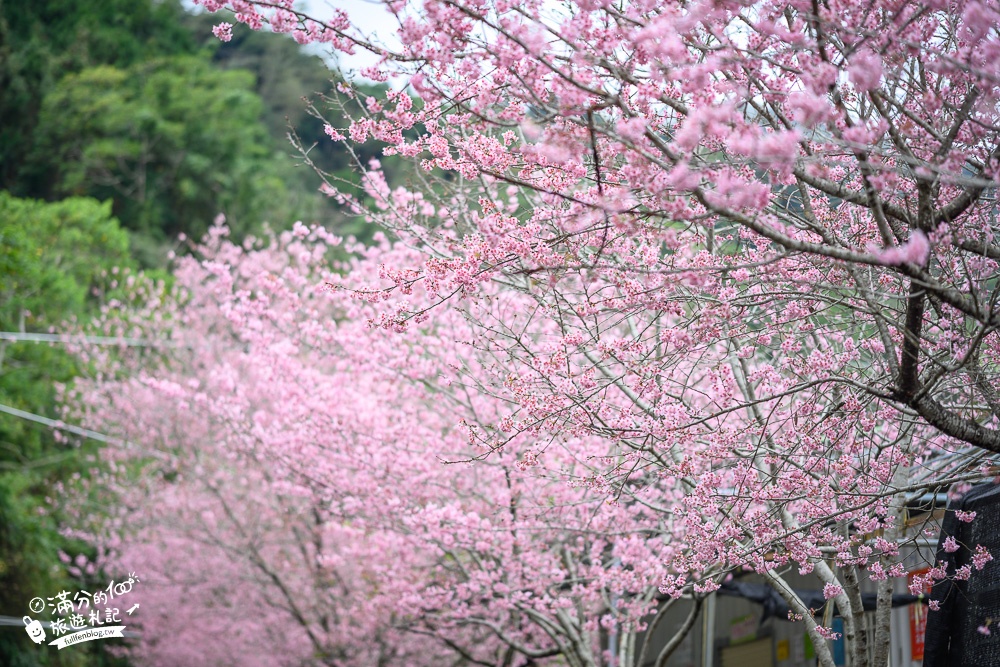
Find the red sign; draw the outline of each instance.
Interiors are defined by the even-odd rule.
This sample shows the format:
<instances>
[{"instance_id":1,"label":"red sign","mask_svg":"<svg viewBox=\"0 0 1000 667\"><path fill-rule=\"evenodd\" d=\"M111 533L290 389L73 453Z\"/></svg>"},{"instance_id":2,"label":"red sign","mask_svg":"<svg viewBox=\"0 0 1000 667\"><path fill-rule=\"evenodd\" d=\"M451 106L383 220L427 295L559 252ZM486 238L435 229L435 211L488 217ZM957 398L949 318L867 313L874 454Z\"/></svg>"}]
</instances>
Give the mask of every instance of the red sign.
<instances>
[{"instance_id":1,"label":"red sign","mask_svg":"<svg viewBox=\"0 0 1000 667\"><path fill-rule=\"evenodd\" d=\"M924 603L913 603L909 607L910 632L911 636L911 659L915 661L923 660L924 653L926 622L928 610ZM924 568L908 572L908 584L910 584L916 576L927 573L930 569ZM923 591L925 595L931 592L930 584L925 584Z\"/></svg>"}]
</instances>

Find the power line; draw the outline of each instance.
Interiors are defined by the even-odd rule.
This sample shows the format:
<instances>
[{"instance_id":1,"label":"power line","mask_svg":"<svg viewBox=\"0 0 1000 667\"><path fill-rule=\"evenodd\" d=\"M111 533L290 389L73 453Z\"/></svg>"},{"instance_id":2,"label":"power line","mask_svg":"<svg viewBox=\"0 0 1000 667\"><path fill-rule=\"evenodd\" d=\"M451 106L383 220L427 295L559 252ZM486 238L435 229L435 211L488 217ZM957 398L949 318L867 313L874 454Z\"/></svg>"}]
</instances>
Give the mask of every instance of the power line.
<instances>
[{"instance_id":1,"label":"power line","mask_svg":"<svg viewBox=\"0 0 1000 667\"><path fill-rule=\"evenodd\" d=\"M110 437L98 432L68 424L63 422L8 406L0 404L0 412L39 423L60 430L67 431L71 433L102 442L114 444L122 444L122 441Z\"/></svg>"},{"instance_id":2,"label":"power line","mask_svg":"<svg viewBox=\"0 0 1000 667\"><path fill-rule=\"evenodd\" d=\"M15 342L44 342L65 343L77 341L101 345L122 345L132 347L182 347L179 343L171 341L160 341L129 337L93 336L75 336L63 334L56 334L21 332L0 332L0 339Z\"/></svg>"},{"instance_id":3,"label":"power line","mask_svg":"<svg viewBox=\"0 0 1000 667\"><path fill-rule=\"evenodd\" d=\"M55 429L65 431L104 443L127 448L136 447L133 442L116 438L91 430L69 424L63 422L8 406L0 404L0 413L4 413L48 426ZM145 455L161 460L168 459L165 455L154 450L145 451Z\"/></svg>"}]
</instances>

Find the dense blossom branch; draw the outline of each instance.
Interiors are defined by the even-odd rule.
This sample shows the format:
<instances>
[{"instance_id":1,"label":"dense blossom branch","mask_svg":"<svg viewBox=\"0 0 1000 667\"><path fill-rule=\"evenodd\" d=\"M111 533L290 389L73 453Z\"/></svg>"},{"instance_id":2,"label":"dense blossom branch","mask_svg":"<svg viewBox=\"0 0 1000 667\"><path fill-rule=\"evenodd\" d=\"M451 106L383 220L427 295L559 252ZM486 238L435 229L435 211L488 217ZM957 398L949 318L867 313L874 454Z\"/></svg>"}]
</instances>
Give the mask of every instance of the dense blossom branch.
<instances>
[{"instance_id":1,"label":"dense blossom branch","mask_svg":"<svg viewBox=\"0 0 1000 667\"><path fill-rule=\"evenodd\" d=\"M408 564L431 577L403 596L418 613L405 621L474 655L557 650L571 664L598 664L600 623L634 629L650 607L651 576L668 596L711 593L724 573L752 571L775 583L809 626L824 664L832 664L825 629L782 582L785 568L818 574L843 615L858 666L886 651L888 580L900 577L918 536L904 525L903 489L934 488L957 479L988 479L991 461L969 447L1000 454L1000 422L993 409L1000 382L996 185L1000 177L999 13L994 3L813 0L691 3L468 0L387 1L398 26L396 51L357 38L346 14L324 23L292 10L290 2L200 0L209 10L231 9L240 22L346 50L362 45L383 57L365 76L406 77L410 88L367 99L363 114L328 134L346 146L371 140L416 164L412 187L391 187L378 164L359 165L364 198L323 185L347 212L384 229L373 248L348 247L354 258L337 273L292 270L296 253L314 258L315 229L278 244L267 278L245 285L231 267L245 260L239 249L215 245L198 271L215 277L222 320L248 327L231 332L274 366L301 374L286 395L263 395L240 406L220 405L211 419L230 412L270 415L263 426L248 417L242 430L299 485L337 509L329 516L386 530L395 546L419 544ZM444 443L444 458L471 462L467 479L433 471L420 461L434 438ZM399 494L387 482L404 462L443 496ZM870 638L861 622L860 588L868 582L879 588L878 626ZM313 279L328 284L333 313L296 298ZM388 428L361 390L341 393L344 374L356 379L401 428ZM344 434L339 441L258 406L291 404L300 421ZM375 489L394 500L391 512L358 510ZM490 512L497 546L487 550L472 536ZM346 470L385 480L366 490L344 478ZM529 583L528 574L543 570L556 573L543 589ZM302 435L289 443L268 420ZM498 628L479 649L484 622ZM250 378L259 374L245 358L238 365ZM404 443L393 459L388 442ZM612 520L626 535L607 533Z\"/></svg>"}]
</instances>

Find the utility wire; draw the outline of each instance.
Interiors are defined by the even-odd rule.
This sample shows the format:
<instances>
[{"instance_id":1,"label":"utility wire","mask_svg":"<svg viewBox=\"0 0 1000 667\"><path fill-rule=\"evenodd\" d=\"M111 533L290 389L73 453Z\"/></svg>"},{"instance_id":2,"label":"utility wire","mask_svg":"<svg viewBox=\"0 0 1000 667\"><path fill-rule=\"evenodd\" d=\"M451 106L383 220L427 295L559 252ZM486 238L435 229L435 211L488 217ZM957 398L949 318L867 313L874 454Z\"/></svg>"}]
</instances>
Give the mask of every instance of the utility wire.
<instances>
[{"instance_id":1,"label":"utility wire","mask_svg":"<svg viewBox=\"0 0 1000 667\"><path fill-rule=\"evenodd\" d=\"M0 412L42 424L52 428L65 431L101 442L127 448L135 447L134 443L105 435L101 433L72 425L56 420L8 406L0 404ZM154 450L146 451L146 455L161 460L168 460L167 456L160 452Z\"/></svg>"},{"instance_id":2,"label":"utility wire","mask_svg":"<svg viewBox=\"0 0 1000 667\"><path fill-rule=\"evenodd\" d=\"M129 337L92 336L76 336L60 334L13 332L0 332L0 340L16 342L48 342L63 343L79 341L100 345L122 345L132 347L181 347L177 342L151 340Z\"/></svg>"},{"instance_id":3,"label":"utility wire","mask_svg":"<svg viewBox=\"0 0 1000 667\"><path fill-rule=\"evenodd\" d=\"M67 431L71 433L102 442L116 444L121 444L120 440L110 437L98 432L68 424L61 421L52 419L39 415L8 406L0 404L0 412L39 423L60 430Z\"/></svg>"}]
</instances>

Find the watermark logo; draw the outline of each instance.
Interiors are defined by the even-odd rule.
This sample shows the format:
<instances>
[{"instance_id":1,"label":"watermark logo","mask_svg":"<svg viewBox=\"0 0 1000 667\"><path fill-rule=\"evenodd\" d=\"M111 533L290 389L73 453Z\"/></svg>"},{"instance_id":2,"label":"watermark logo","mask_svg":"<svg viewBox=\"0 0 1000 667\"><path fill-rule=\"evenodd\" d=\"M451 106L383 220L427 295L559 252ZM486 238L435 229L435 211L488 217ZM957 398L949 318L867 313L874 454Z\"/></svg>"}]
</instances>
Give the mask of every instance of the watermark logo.
<instances>
[{"instance_id":1,"label":"watermark logo","mask_svg":"<svg viewBox=\"0 0 1000 667\"><path fill-rule=\"evenodd\" d=\"M75 644L103 638L122 638L125 626L113 626L109 627L96 628L73 632L56 640L49 643L50 646L55 646L61 649Z\"/></svg>"},{"instance_id":2,"label":"watermark logo","mask_svg":"<svg viewBox=\"0 0 1000 667\"><path fill-rule=\"evenodd\" d=\"M22 618L25 624L25 628L28 635L36 644L40 644L45 641L45 632L43 627L40 622L26 615Z\"/></svg>"},{"instance_id":3,"label":"watermark logo","mask_svg":"<svg viewBox=\"0 0 1000 667\"><path fill-rule=\"evenodd\" d=\"M112 580L107 587L93 593L83 590L73 593L64 590L51 597L35 597L28 603L28 609L34 614L43 614L47 609L52 618L47 623L28 615L23 617L26 632L37 645L46 641L46 627L56 638L47 644L62 649L79 643L106 638L123 638L126 627L123 615L132 616L140 607L139 603L134 603L123 612L125 597L132 592L134 585L141 581L134 573L130 573L127 579L117 582Z\"/></svg>"}]
</instances>

